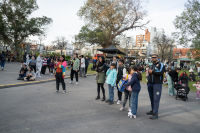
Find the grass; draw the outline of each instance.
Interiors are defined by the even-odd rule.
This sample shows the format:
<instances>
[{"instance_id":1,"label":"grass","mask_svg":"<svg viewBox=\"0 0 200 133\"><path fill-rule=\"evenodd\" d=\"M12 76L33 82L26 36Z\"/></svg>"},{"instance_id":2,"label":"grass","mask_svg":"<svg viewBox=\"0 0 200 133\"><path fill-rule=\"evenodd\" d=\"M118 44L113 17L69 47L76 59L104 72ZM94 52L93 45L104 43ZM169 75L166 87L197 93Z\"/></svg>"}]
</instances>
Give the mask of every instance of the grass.
<instances>
[{"instance_id":1,"label":"grass","mask_svg":"<svg viewBox=\"0 0 200 133\"><path fill-rule=\"evenodd\" d=\"M195 89L197 88L192 85L196 83L194 82L190 82L189 80L189 85L188 85L190 89L190 91L192 91L196 92L197 90ZM146 78L146 74L144 71L142 74L143 79L142 77L142 82L145 83L147 83ZM179 77L180 75L180 74L184 72L182 69L179 73ZM185 70L188 75L189 77L189 70ZM200 78L196 77L196 80L200 80ZM164 84L163 85L163 86L168 87L168 85ZM197 73L195 70L194 74L197 75Z\"/></svg>"},{"instance_id":2,"label":"grass","mask_svg":"<svg viewBox=\"0 0 200 133\"><path fill-rule=\"evenodd\" d=\"M95 71L91 71L92 65L94 64L89 64L87 74L95 74L97 72ZM70 68L66 68L66 70L70 71Z\"/></svg>"}]
</instances>

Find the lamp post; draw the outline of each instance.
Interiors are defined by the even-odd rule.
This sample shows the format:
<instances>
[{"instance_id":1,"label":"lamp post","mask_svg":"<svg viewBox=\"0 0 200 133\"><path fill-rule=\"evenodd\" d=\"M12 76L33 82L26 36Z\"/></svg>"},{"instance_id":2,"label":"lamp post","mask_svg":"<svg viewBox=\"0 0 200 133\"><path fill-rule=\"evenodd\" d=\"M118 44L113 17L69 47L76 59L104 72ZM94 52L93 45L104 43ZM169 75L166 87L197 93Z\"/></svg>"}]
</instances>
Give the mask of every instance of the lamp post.
<instances>
[{"instance_id":1,"label":"lamp post","mask_svg":"<svg viewBox=\"0 0 200 133\"><path fill-rule=\"evenodd\" d=\"M127 61L128 59L128 47L130 39L130 37L127 37L127 41L126 45L127 49Z\"/></svg>"}]
</instances>

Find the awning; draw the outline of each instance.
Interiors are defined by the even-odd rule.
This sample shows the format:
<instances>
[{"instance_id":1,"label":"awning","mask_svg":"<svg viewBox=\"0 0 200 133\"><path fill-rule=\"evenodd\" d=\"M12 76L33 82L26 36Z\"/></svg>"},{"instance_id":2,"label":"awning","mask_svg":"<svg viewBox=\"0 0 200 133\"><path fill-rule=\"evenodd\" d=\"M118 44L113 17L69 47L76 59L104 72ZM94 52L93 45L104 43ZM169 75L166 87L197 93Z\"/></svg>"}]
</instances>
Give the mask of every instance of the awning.
<instances>
[{"instance_id":1,"label":"awning","mask_svg":"<svg viewBox=\"0 0 200 133\"><path fill-rule=\"evenodd\" d=\"M114 46L113 45L109 47L104 49L97 49L97 51L100 51L105 53L116 54L121 54L125 55L125 53L124 53L118 49Z\"/></svg>"}]
</instances>

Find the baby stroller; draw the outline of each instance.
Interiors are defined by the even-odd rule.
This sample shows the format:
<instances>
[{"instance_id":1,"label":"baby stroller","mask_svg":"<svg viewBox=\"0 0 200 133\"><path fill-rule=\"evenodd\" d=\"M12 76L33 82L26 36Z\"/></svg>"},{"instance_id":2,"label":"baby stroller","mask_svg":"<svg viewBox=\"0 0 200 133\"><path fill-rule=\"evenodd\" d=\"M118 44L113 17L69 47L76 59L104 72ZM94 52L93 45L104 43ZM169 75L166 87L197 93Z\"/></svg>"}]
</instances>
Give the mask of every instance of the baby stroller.
<instances>
[{"instance_id":1,"label":"baby stroller","mask_svg":"<svg viewBox=\"0 0 200 133\"><path fill-rule=\"evenodd\" d=\"M188 77L186 76L181 76L179 79L178 84L177 84L173 87L177 90L177 94L175 98L177 101L177 98L182 98L184 102L185 101L188 100L187 94L188 96L190 89L188 86Z\"/></svg>"}]
</instances>

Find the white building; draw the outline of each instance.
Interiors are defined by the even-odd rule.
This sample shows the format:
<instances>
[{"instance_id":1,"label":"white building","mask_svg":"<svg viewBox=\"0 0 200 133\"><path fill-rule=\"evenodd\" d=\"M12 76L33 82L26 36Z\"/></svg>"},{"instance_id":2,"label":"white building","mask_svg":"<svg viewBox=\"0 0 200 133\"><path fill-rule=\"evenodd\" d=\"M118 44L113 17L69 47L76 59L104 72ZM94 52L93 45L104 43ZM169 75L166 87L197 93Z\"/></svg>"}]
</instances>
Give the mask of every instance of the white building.
<instances>
[{"instance_id":1,"label":"white building","mask_svg":"<svg viewBox=\"0 0 200 133\"><path fill-rule=\"evenodd\" d=\"M148 52L146 53L148 53L147 56L147 57L152 55L153 53L157 53L157 46L153 41L155 36L157 35L161 36L165 35L165 33L164 29L160 28L162 29L158 29L155 27L151 27L150 43L149 47L147 49Z\"/></svg>"}]
</instances>

